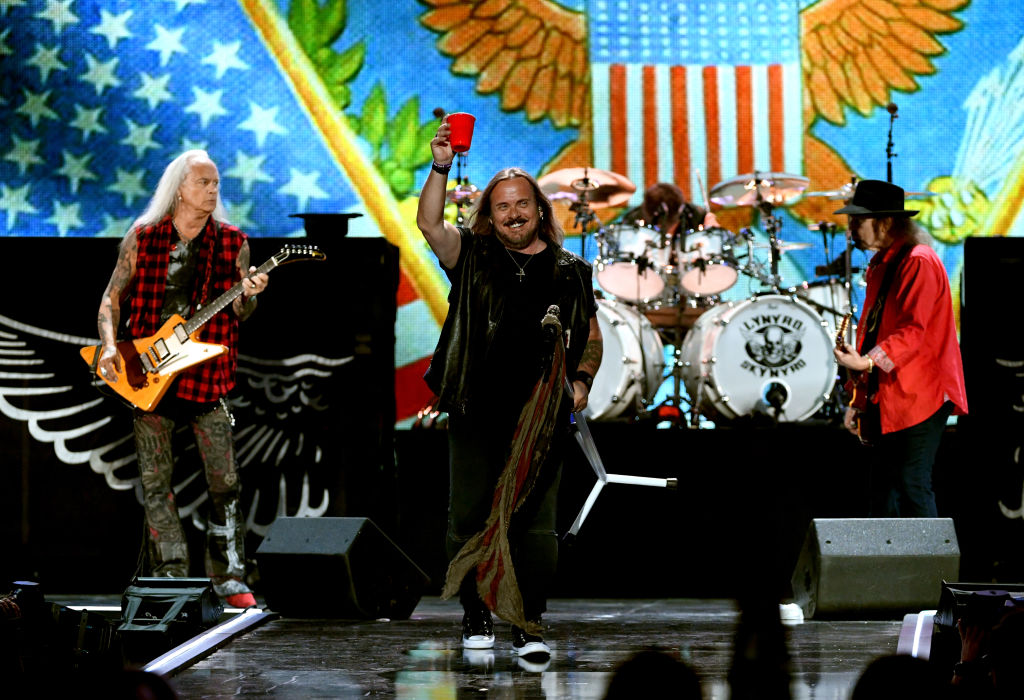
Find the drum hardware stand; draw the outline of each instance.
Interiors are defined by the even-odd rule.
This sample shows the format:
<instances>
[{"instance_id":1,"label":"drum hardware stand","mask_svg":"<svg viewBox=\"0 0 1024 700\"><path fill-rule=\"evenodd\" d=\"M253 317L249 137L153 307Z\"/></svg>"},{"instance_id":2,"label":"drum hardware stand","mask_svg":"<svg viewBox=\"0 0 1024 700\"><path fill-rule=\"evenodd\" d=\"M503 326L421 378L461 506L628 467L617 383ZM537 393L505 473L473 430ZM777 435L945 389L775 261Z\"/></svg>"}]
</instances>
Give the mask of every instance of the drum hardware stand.
<instances>
[{"instance_id":1,"label":"drum hardware stand","mask_svg":"<svg viewBox=\"0 0 1024 700\"><path fill-rule=\"evenodd\" d=\"M452 193L455 196L449 200L456 204L456 225L461 226L465 225L466 221L464 207L472 201L478 193L477 189L468 182L468 177L464 177L462 173L466 162L467 156L465 152L456 153L456 168L455 187Z\"/></svg>"},{"instance_id":2,"label":"drum hardware stand","mask_svg":"<svg viewBox=\"0 0 1024 700\"><path fill-rule=\"evenodd\" d=\"M705 385L708 380L707 372L701 371L697 384L697 396L692 398L690 421L690 429L700 429L700 409L703 402L704 389Z\"/></svg>"},{"instance_id":3,"label":"drum hardware stand","mask_svg":"<svg viewBox=\"0 0 1024 700\"><path fill-rule=\"evenodd\" d=\"M563 539L568 540L576 536L604 486L609 483L618 483L676 489L679 481L675 478L659 478L607 473L592 437L582 411L578 412L572 411L570 415L570 423L574 430L575 437L597 478L596 482L577 517ZM572 389L568 379L565 380L565 390L571 401Z\"/></svg>"},{"instance_id":4,"label":"drum hardware stand","mask_svg":"<svg viewBox=\"0 0 1024 700\"><path fill-rule=\"evenodd\" d=\"M573 227L580 227L580 256L586 260L585 250L587 230L591 224L599 221L589 203L588 192L596 187L593 182L587 175L587 168L584 167L584 177L579 180L579 188L574 181L571 186L579 192L577 201L570 205L570 210L575 212Z\"/></svg>"},{"instance_id":5,"label":"drum hardware stand","mask_svg":"<svg viewBox=\"0 0 1024 700\"><path fill-rule=\"evenodd\" d=\"M677 425L686 423L686 419L683 407L682 382L682 370L684 365L681 361L681 344L685 334L682 323L682 306L677 304L678 309L676 322L672 328L672 336L669 342L673 347L673 360L672 368L668 376L672 377L672 394L650 412L657 414L661 408L670 406L675 409L677 415L665 418ZM662 380L667 379L664 375Z\"/></svg>"}]
</instances>

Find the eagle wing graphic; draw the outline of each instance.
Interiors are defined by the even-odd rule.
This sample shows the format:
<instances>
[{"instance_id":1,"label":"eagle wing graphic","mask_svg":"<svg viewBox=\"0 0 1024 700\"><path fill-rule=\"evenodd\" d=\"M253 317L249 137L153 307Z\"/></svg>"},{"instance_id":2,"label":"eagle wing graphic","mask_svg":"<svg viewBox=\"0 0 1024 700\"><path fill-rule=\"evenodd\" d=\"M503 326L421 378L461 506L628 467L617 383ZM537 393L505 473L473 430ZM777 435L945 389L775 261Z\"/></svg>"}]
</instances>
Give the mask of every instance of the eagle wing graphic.
<instances>
[{"instance_id":1,"label":"eagle wing graphic","mask_svg":"<svg viewBox=\"0 0 1024 700\"><path fill-rule=\"evenodd\" d=\"M132 411L95 377L76 352L80 346L98 343L96 339L61 333L0 315L0 419L24 424L34 442L52 445L57 460L68 465L86 465L113 490L134 490L141 499L132 425ZM231 413L240 420L235 432L236 454L240 468L244 469L243 488L252 495L247 518L247 530L262 536L276 515L320 516L326 511L330 499L321 474L329 468L321 464L322 432L309 429L328 408L329 398L345 380L342 369L353 357L330 358L303 353L283 360L267 360L243 355L239 356L238 385L231 402ZM202 528L199 507L208 497L201 464L189 425L178 425L174 435L176 462L174 487L179 514Z\"/></svg>"},{"instance_id":2,"label":"eagle wing graphic","mask_svg":"<svg viewBox=\"0 0 1024 700\"><path fill-rule=\"evenodd\" d=\"M568 10L548 0L420 0L432 8L421 15L421 24L442 35L436 45L443 54L453 57L452 71L457 75L478 76L476 90L482 94L501 93L501 107L507 111L523 110L531 122L549 118L556 127L579 126L590 119L590 68L587 50L587 24L585 14Z\"/></svg>"},{"instance_id":3,"label":"eagle wing graphic","mask_svg":"<svg viewBox=\"0 0 1024 700\"><path fill-rule=\"evenodd\" d=\"M935 69L930 58L944 53L945 49L934 36L960 30L964 24L951 14L969 4L969 0L822 0L807 7L800 13L802 62L805 102L805 125L809 127L817 114L835 124L843 124L845 120L843 109L847 104L866 116L874 107L888 105L892 89L910 92L918 89L917 76L934 74Z\"/></svg>"}]
</instances>

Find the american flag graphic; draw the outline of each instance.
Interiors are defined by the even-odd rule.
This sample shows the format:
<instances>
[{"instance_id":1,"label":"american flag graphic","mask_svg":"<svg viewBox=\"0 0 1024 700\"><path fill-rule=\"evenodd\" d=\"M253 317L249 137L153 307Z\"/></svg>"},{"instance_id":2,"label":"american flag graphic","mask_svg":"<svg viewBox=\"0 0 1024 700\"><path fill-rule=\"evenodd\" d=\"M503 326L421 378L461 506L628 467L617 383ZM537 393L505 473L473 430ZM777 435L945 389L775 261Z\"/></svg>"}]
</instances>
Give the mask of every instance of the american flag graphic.
<instances>
[{"instance_id":1,"label":"american flag graphic","mask_svg":"<svg viewBox=\"0 0 1024 700\"><path fill-rule=\"evenodd\" d=\"M316 109L338 110L331 104L311 106L288 77L289 60L280 47L266 40L266 23L280 36L290 34L281 9L269 0L0 0L0 153L0 236L123 236L146 205L166 164L187 148L206 149L220 169L222 195L232 222L253 236L290 236L303 234L302 221L288 216L298 212L363 212L365 202L357 192L313 114ZM437 339L439 325L403 269L399 292L396 376L399 421L414 414L429 395L421 377ZM352 223L350 235L380 235L373 218L365 217Z\"/></svg>"},{"instance_id":2,"label":"american flag graphic","mask_svg":"<svg viewBox=\"0 0 1024 700\"><path fill-rule=\"evenodd\" d=\"M799 62L799 3L795 0L764 3L741 0L588 0L596 167L624 174L638 185L637 201L645 188L657 182L675 182L691 198L699 201L698 174L708 188L731 176L758 171L802 173L801 88Z\"/></svg>"}]
</instances>

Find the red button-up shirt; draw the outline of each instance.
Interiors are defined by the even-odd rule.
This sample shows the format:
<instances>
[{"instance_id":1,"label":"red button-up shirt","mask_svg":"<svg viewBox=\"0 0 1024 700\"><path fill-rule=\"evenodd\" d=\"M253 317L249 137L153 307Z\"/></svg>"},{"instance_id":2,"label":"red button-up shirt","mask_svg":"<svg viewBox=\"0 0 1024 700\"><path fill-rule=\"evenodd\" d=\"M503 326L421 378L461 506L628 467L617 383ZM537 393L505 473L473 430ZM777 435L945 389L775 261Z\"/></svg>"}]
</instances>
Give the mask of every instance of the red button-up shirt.
<instances>
[{"instance_id":1,"label":"red button-up shirt","mask_svg":"<svg viewBox=\"0 0 1024 700\"><path fill-rule=\"evenodd\" d=\"M879 374L878 399L882 433L889 433L919 424L931 416L948 400L953 402L956 416L968 413L961 354L956 333L951 294L946 270L937 254L928 245L917 245L907 254L894 278L884 303L878 335L878 344L867 352ZM866 275L867 287L861 320L858 330L858 349L861 345L866 327L865 319L877 296L887 263L896 254L895 244L873 256Z\"/></svg>"}]
</instances>

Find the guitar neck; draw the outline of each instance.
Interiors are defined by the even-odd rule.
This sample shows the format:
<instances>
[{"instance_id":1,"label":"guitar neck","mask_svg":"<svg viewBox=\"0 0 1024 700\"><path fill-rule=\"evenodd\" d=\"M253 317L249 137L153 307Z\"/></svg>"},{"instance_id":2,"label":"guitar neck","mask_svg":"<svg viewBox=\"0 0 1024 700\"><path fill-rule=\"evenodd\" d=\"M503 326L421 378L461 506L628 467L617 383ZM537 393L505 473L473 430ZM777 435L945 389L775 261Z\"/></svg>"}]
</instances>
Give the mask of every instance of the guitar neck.
<instances>
[{"instance_id":1,"label":"guitar neck","mask_svg":"<svg viewBox=\"0 0 1024 700\"><path fill-rule=\"evenodd\" d=\"M185 324L185 330L190 335L207 323L210 319L230 304L243 293L243 282L239 281L212 302L208 304L191 317ZM275 258L271 258L257 269L254 274L266 273L275 268L279 263Z\"/></svg>"}]
</instances>

